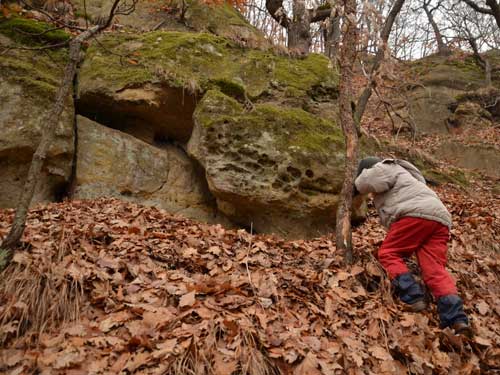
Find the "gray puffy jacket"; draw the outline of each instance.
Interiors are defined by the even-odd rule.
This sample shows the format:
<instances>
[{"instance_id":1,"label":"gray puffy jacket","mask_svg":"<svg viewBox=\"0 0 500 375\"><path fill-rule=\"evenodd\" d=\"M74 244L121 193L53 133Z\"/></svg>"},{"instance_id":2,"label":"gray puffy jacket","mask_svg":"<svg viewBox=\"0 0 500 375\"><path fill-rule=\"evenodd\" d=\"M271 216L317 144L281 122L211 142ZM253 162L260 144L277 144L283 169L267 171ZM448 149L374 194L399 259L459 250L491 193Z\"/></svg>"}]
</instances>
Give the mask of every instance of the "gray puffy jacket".
<instances>
[{"instance_id":1,"label":"gray puffy jacket","mask_svg":"<svg viewBox=\"0 0 500 375\"><path fill-rule=\"evenodd\" d=\"M362 194L375 193L374 202L379 214L382 225L388 228L395 221L406 216L422 218L439 222L451 228L451 215L435 193L430 188L426 186L425 179L417 168L407 161L395 159L386 159L381 162L375 164L372 168L366 169L356 178L355 183L357 190Z\"/></svg>"}]
</instances>

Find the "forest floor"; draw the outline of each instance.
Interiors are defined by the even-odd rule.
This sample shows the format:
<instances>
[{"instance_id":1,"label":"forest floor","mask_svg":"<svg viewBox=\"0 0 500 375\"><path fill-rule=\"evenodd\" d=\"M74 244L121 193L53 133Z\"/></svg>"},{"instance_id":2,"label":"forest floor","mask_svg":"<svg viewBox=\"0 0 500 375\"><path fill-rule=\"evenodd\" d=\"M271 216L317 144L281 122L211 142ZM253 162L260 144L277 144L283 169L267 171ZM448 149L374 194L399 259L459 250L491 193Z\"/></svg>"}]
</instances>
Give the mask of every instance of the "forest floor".
<instances>
[{"instance_id":1,"label":"forest floor","mask_svg":"<svg viewBox=\"0 0 500 375\"><path fill-rule=\"evenodd\" d=\"M327 237L306 241L285 241L274 236L253 235L243 230L236 231L183 219L159 210L111 199L56 203L37 207L30 212L24 241L25 251L18 251L0 283L0 372L7 374L112 374L123 373L158 374L412 374L495 374L500 370L500 312L499 203L484 186L476 185L476 199L451 184L436 189L453 215L454 225L449 253L449 269L456 279L475 333L472 339L454 335L449 329L440 330L434 303L425 313L408 313L391 295L389 282L374 256L385 234L374 215L354 231L355 265L345 268L332 240ZM0 237L6 234L13 216L13 210L1 210L0 215Z\"/></svg>"}]
</instances>

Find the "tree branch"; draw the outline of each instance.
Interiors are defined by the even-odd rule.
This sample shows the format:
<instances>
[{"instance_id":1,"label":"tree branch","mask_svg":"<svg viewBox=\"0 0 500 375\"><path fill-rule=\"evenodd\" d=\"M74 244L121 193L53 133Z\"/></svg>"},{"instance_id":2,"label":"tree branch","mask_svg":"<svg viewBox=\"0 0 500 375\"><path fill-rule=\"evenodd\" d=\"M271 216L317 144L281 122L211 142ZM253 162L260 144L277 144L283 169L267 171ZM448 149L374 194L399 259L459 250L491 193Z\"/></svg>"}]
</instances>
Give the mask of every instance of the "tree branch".
<instances>
[{"instance_id":1,"label":"tree branch","mask_svg":"<svg viewBox=\"0 0 500 375\"><path fill-rule=\"evenodd\" d=\"M291 21L290 20L286 14L286 13L283 7L283 0L266 0L266 8L273 19L277 21L279 24L285 28L288 28Z\"/></svg>"},{"instance_id":2,"label":"tree branch","mask_svg":"<svg viewBox=\"0 0 500 375\"><path fill-rule=\"evenodd\" d=\"M484 14L493 15L493 11L491 9L485 8L480 7L474 0L461 0L464 2L468 5L473 9L478 12Z\"/></svg>"},{"instance_id":3,"label":"tree branch","mask_svg":"<svg viewBox=\"0 0 500 375\"><path fill-rule=\"evenodd\" d=\"M392 27L405 1L406 0L396 0L386 20L380 36L381 42L374 60L370 75L370 81L363 91L357 102L354 116L356 124L358 128L358 135L359 133L359 129L362 117L365 111L368 101L372 94L372 90L375 86L375 76L384 58L385 52Z\"/></svg>"},{"instance_id":4,"label":"tree branch","mask_svg":"<svg viewBox=\"0 0 500 375\"><path fill-rule=\"evenodd\" d=\"M324 20L330 17L332 10L329 6L328 8L314 9L308 9L309 14L310 12L311 18L311 23L319 22Z\"/></svg>"}]
</instances>

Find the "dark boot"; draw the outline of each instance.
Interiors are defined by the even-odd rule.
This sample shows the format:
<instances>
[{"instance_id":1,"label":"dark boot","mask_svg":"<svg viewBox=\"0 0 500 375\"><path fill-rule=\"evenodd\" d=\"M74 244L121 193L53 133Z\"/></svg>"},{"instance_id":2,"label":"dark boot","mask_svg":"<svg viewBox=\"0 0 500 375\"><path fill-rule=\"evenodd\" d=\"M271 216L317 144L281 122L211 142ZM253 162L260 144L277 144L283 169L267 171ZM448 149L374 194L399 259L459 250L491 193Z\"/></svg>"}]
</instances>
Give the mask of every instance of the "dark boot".
<instances>
[{"instance_id":1,"label":"dark boot","mask_svg":"<svg viewBox=\"0 0 500 375\"><path fill-rule=\"evenodd\" d=\"M411 273L408 272L397 276L392 282L393 286L395 287L396 293L401 301L409 305L410 311L416 312L424 310L427 306L424 297L424 293L420 284L416 282Z\"/></svg>"},{"instance_id":2,"label":"dark boot","mask_svg":"<svg viewBox=\"0 0 500 375\"><path fill-rule=\"evenodd\" d=\"M468 319L463 309L463 303L460 297L456 295L447 295L439 298L437 304L440 320L440 324L441 328L451 327L457 334L462 334L466 336L472 336L472 331L469 325Z\"/></svg>"}]
</instances>

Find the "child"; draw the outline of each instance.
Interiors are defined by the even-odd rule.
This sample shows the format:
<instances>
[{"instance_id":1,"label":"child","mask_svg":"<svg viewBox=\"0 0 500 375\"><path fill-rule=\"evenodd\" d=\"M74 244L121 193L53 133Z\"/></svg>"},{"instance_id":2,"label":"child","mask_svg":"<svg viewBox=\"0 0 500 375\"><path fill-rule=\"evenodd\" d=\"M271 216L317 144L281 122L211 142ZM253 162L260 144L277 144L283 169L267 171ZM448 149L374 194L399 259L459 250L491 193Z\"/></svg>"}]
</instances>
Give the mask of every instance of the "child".
<instances>
[{"instance_id":1,"label":"child","mask_svg":"<svg viewBox=\"0 0 500 375\"><path fill-rule=\"evenodd\" d=\"M455 282L445 268L447 257L447 245L451 223L451 215L434 192L426 186L425 179L417 168L407 161L395 159L382 159L369 157L360 161L355 182L355 193L367 194L374 193L374 203L378 211L381 223L388 229L387 235L378 253L378 259L389 275L400 299L409 306L410 310L415 312L422 311L427 307L421 285L417 283L408 269L403 259L415 253L422 272L423 280L430 290L436 300L442 329L448 326L458 333L470 336L472 332L463 309L462 299L457 295Z\"/></svg>"}]
</instances>

